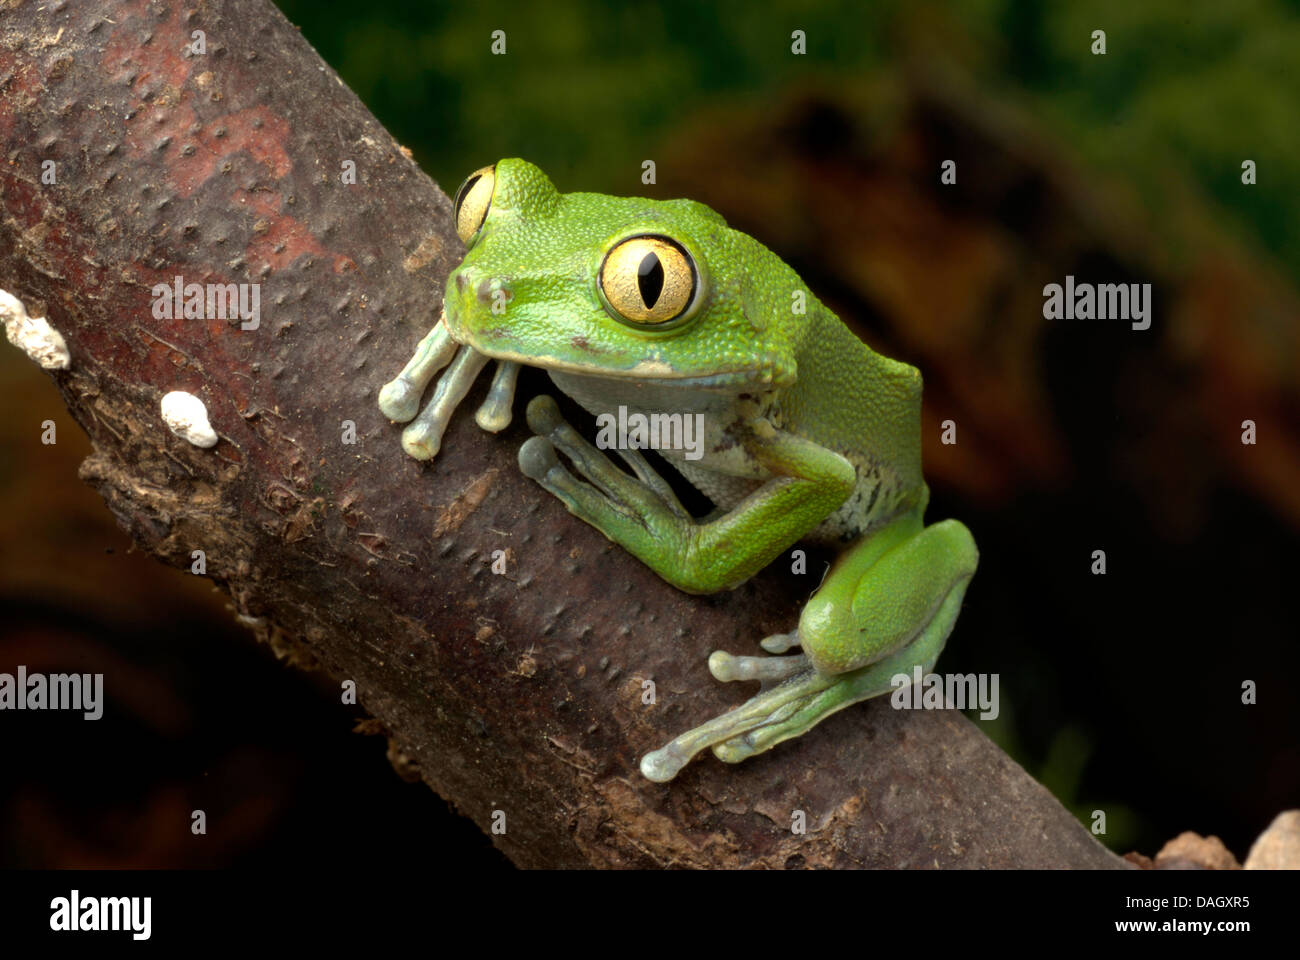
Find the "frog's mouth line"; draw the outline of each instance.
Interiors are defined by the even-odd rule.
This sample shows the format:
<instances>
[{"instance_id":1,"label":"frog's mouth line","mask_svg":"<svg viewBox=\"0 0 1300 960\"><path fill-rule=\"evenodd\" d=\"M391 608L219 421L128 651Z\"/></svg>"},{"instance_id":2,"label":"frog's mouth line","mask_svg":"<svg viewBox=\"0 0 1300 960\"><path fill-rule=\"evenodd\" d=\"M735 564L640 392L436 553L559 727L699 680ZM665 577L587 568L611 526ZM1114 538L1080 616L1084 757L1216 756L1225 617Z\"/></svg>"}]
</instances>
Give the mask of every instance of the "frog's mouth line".
<instances>
[{"instance_id":1,"label":"frog's mouth line","mask_svg":"<svg viewBox=\"0 0 1300 960\"><path fill-rule=\"evenodd\" d=\"M597 369L568 362L552 356L535 354L522 354L511 350L492 347L487 348L476 338L459 336L448 319L444 308L441 318L453 340L491 359L512 362L525 366L596 379L621 380L648 380L685 388L712 390L724 390L740 386L773 387L784 384L772 367L746 367L703 376L682 374L660 361L642 361L630 367Z\"/></svg>"},{"instance_id":2,"label":"frog's mouth line","mask_svg":"<svg viewBox=\"0 0 1300 960\"><path fill-rule=\"evenodd\" d=\"M471 342L471 348L494 359L512 361L527 366L594 379L617 380L644 380L684 387L721 390L731 387L764 384L763 377L752 370L739 370L704 376L683 376L673 371L664 364L652 361L643 361L629 368L597 370L543 355L523 355L508 351L484 351Z\"/></svg>"}]
</instances>

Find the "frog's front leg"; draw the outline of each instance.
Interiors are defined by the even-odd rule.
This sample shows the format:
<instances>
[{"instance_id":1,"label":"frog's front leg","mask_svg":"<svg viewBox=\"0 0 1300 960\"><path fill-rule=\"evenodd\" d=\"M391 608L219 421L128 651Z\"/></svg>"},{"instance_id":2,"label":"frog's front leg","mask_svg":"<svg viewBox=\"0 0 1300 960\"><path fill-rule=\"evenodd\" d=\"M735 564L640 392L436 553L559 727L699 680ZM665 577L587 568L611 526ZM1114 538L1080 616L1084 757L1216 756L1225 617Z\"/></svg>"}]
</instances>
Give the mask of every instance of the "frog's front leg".
<instances>
[{"instance_id":1,"label":"frog's front leg","mask_svg":"<svg viewBox=\"0 0 1300 960\"><path fill-rule=\"evenodd\" d=\"M738 762L801 734L845 706L889 692L897 675L912 677L918 665L925 674L932 669L955 622L978 557L970 531L953 519L922 529L919 512L912 512L879 529L842 558L804 609L795 633L770 637L762 643L771 653L802 645L805 655L776 657L734 657L720 651L710 656L710 670L719 681L763 679L763 689L746 703L682 735L642 759L641 770L648 779L661 782L673 778L694 755L709 746L725 762Z\"/></svg>"},{"instance_id":2,"label":"frog's front leg","mask_svg":"<svg viewBox=\"0 0 1300 960\"><path fill-rule=\"evenodd\" d=\"M746 425L742 443L775 477L730 512L708 522L696 522L680 507L667 484L632 451L619 451L639 475L631 478L564 421L553 399L539 395L527 407L528 426L536 433L518 452L521 469L566 504L568 509L644 562L674 586L691 593L712 593L740 585L817 525L848 497L855 483L855 468L840 454L773 428L763 419ZM556 457L556 447L564 453L584 479L575 478Z\"/></svg>"},{"instance_id":3,"label":"frog's front leg","mask_svg":"<svg viewBox=\"0 0 1300 960\"><path fill-rule=\"evenodd\" d=\"M462 401L489 358L467 346L462 346L451 338L444 320L440 319L421 342L412 358L398 376L381 389L378 401L381 411L392 420L399 422L411 421L402 434L402 448L415 459L432 459L440 448L442 438L453 412ZM519 363L504 360L499 362L489 393L476 415L476 421L483 430L497 432L509 425ZM439 380L432 397L417 417L416 412L421 398L433 376L450 362L450 366Z\"/></svg>"}]
</instances>

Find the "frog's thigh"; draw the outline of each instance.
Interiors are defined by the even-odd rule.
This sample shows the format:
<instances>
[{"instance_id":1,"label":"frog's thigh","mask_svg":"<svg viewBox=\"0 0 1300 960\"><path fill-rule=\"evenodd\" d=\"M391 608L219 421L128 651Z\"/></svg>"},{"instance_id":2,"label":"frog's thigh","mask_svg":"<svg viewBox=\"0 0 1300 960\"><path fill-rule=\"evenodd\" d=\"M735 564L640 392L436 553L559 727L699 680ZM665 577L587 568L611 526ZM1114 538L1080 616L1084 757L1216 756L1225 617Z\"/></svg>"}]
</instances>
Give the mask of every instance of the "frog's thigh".
<instances>
[{"instance_id":1,"label":"frog's thigh","mask_svg":"<svg viewBox=\"0 0 1300 960\"><path fill-rule=\"evenodd\" d=\"M940 650L960 606L960 599L976 567L978 554L968 529L958 521L946 520L899 539L884 530L886 542L895 541L882 552L875 536L850 551L831 572L823 586L802 611L798 631L802 648L820 673L844 674L885 658L918 639L937 619L949 619L940 641Z\"/></svg>"},{"instance_id":2,"label":"frog's thigh","mask_svg":"<svg viewBox=\"0 0 1300 960\"><path fill-rule=\"evenodd\" d=\"M916 665L927 673L936 662L957 619L964 593L976 566L977 554L968 530L953 520L923 529L913 513L895 520L844 554L804 610L796 636L764 645L767 650L799 643L807 656L770 658L776 662L816 666L763 691L740 707L684 734L642 760L642 771L650 780L670 780L694 754L710 744L717 758L733 763L765 751L783 741L800 735L847 705L887 693L900 673L910 678ZM709 665L719 680L735 679L731 674L748 670L757 658L726 658L716 665L712 657Z\"/></svg>"}]
</instances>

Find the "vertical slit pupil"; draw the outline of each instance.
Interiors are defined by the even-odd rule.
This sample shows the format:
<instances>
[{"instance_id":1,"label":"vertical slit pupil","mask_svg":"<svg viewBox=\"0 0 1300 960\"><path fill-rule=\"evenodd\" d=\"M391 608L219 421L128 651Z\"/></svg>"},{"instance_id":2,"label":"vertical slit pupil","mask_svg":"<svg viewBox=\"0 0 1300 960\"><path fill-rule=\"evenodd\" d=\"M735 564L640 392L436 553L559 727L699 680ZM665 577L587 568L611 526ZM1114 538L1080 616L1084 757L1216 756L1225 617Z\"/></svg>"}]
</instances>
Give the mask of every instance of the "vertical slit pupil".
<instances>
[{"instance_id":1,"label":"vertical slit pupil","mask_svg":"<svg viewBox=\"0 0 1300 960\"><path fill-rule=\"evenodd\" d=\"M655 305L662 291L664 283L664 269L657 255L649 251L642 260L638 269L638 284L640 292L646 307L652 309Z\"/></svg>"}]
</instances>

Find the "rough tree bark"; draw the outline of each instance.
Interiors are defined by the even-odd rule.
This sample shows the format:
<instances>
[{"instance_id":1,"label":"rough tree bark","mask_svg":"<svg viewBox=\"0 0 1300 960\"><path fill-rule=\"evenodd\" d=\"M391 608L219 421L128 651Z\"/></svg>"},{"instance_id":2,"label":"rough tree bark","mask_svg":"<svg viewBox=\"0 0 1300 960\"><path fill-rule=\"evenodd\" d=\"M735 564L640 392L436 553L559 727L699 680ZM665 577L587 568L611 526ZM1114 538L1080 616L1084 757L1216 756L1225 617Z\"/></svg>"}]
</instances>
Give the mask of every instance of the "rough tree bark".
<instances>
[{"instance_id":1,"label":"rough tree bark","mask_svg":"<svg viewBox=\"0 0 1300 960\"><path fill-rule=\"evenodd\" d=\"M509 828L494 841L519 866L1122 867L1049 795L957 712L896 712L881 700L840 713L803 738L734 768L704 756L668 786L644 781L636 760L670 736L744 699L750 685L717 685L704 667L710 650L755 651L758 637L787 628L808 586L777 570L728 595L702 599L677 593L522 477L514 462L525 428L487 436L461 411L434 466L411 462L375 404L377 387L397 371L436 315L443 280L460 255L447 200L272 5L262 0L0 0L0 283L67 338L72 366L52 376L96 448L81 471L137 541L165 561L189 567L192 550L205 550L209 572L266 639L357 684L360 700L426 782L484 828L500 808ZM237 321L154 318L150 289L179 275L188 283L261 283L261 326L245 331ZM161 395L185 389L204 400L221 442L203 450L171 434L160 418ZM490 572L491 552L502 548L511 557L507 576ZM641 704L641 679L657 682L658 706ZM356 161L357 185L340 183L342 161ZM807 812L807 835L791 833L792 811ZM193 30L205 31L206 53L190 50ZM341 442L345 420L356 423L357 443ZM43 161L53 161L55 183L42 182Z\"/></svg>"}]
</instances>

